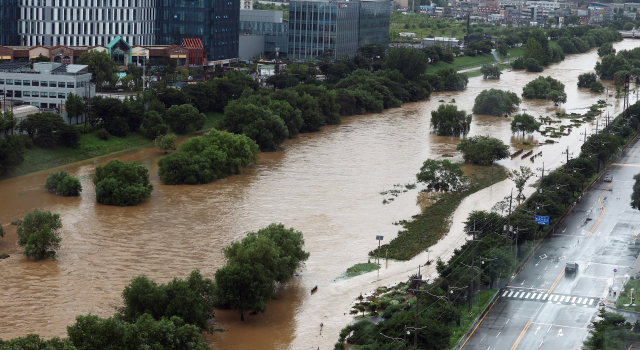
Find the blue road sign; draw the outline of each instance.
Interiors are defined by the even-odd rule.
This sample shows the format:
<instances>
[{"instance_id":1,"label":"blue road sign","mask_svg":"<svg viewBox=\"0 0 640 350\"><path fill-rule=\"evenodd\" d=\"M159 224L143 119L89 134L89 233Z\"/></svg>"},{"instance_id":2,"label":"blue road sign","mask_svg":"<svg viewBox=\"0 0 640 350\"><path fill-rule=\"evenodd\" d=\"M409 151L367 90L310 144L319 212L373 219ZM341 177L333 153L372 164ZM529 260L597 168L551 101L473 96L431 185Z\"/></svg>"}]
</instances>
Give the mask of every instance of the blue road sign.
<instances>
[{"instance_id":1,"label":"blue road sign","mask_svg":"<svg viewBox=\"0 0 640 350\"><path fill-rule=\"evenodd\" d=\"M535 223L541 225L549 225L549 217L547 216L535 216Z\"/></svg>"},{"instance_id":2,"label":"blue road sign","mask_svg":"<svg viewBox=\"0 0 640 350\"><path fill-rule=\"evenodd\" d=\"M617 272L617 269L614 269L614 273Z\"/></svg>"}]
</instances>

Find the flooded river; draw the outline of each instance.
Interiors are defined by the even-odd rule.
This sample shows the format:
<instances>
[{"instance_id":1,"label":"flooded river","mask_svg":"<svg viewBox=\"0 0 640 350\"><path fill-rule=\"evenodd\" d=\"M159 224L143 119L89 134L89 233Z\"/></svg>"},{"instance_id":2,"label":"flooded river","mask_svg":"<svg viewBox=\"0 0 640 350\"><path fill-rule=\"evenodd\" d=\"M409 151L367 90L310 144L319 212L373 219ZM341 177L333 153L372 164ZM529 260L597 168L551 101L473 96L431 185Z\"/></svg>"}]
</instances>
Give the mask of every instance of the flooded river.
<instances>
[{"instance_id":1,"label":"flooded river","mask_svg":"<svg viewBox=\"0 0 640 350\"><path fill-rule=\"evenodd\" d=\"M456 100L457 107L470 111L476 95L485 88L508 89L520 95L525 84L539 75L551 76L565 83L568 103L559 108L548 102L525 100L521 107L534 116L551 115L558 110L581 113L603 96L576 87L578 74L592 71L598 56L595 49L586 54L568 56L564 62L553 65L542 73L504 72L500 81L472 78L466 91L434 94L429 101L409 104L379 114L344 118L342 125L325 127L320 133L302 134L296 139L286 141L281 151L261 154L258 164L244 170L243 174L205 185L193 186L164 186L157 176L157 161L163 154L155 149L143 149L85 161L61 167L81 179L84 190L81 197L67 198L48 193L42 188L49 170L0 182L0 220L9 234L0 243L0 253L9 253L12 257L0 262L0 338L5 339L35 333L48 337L66 335L66 326L73 323L76 315L90 313L109 317L121 303L120 292L133 276L144 274L159 282L167 282L175 276L184 277L193 269L200 269L206 277L213 278L216 269L224 264L221 248L233 240L241 239L246 232L257 230L273 222L280 222L303 232L310 257L302 274L279 291L278 299L270 302L266 313L247 317L243 323L236 311L216 311L217 325L229 331L205 336L215 349L332 349L340 329L352 320L348 315L350 304L358 293L403 280L427 259L422 255L409 262L390 262L379 271L344 281L333 281L349 267L367 260L367 252L376 246L375 235L383 235L386 243L396 235L398 228L393 222L409 218L421 209L417 201L419 188L400 195L391 203L384 205L381 191L393 189L394 184L414 183L414 177L425 158L440 158L443 153L459 155L455 150L458 138L436 136L430 133L430 112L438 107L438 100ZM126 161L136 161L148 167L155 188L150 199L135 207L121 208L96 204L91 178L95 167L116 158ZM31 262L21 256L14 227L7 224L21 218L34 207L60 213L63 221L62 242L57 261ZM448 256L462 241L459 221L471 210L488 208L509 193L512 184L506 181L467 198L459 208L450 234L434 248L431 259ZM584 132L591 132L594 122L559 139L557 144L533 147L544 154L532 164L528 159L505 160L499 163L510 168L526 165L533 167L558 167L566 157L562 151L578 154ZM470 135L490 134L516 147L517 138L510 132L510 119L487 116L474 116ZM640 47L640 41L627 40L613 45L617 49ZM536 133L525 138L530 142L543 142L547 138ZM621 111L622 101L609 98L613 105L609 110ZM317 284L319 291L313 295L308 291ZM325 328L320 336L320 322Z\"/></svg>"}]
</instances>

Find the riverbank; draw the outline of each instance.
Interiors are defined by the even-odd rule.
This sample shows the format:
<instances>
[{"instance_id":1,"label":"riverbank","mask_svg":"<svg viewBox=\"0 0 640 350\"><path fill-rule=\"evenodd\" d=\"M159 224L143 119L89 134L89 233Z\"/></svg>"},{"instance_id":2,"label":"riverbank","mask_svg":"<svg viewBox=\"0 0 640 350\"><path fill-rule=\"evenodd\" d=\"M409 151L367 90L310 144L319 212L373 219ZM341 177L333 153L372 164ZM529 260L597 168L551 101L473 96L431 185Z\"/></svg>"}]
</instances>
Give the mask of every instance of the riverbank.
<instances>
[{"instance_id":1,"label":"riverbank","mask_svg":"<svg viewBox=\"0 0 640 350\"><path fill-rule=\"evenodd\" d=\"M2 176L0 180L3 180L69 164L93 158L107 155L128 150L133 151L145 148L151 148L155 147L153 141L140 132L128 132L126 137L118 137L111 135L108 140L103 140L97 137L97 130L87 134L82 134L80 139L79 146L75 148L71 148L57 145L50 149L44 149L34 146L30 149L25 150L25 161L10 173ZM207 120L202 129L185 135L181 135L181 138L186 138L198 135L217 127L222 121L224 115L214 112L205 113Z\"/></svg>"},{"instance_id":2,"label":"riverbank","mask_svg":"<svg viewBox=\"0 0 640 350\"><path fill-rule=\"evenodd\" d=\"M404 227L404 231L399 231L397 237L381 247L382 252L388 252L389 258L399 260L409 260L429 247L437 243L449 231L451 216L465 198L481 190L507 179L509 171L500 165L490 167L474 167L473 172L469 177L469 186L461 191L432 194L436 202L425 207L421 214L413 216L412 220L403 220L398 223ZM368 254L372 257L376 255L377 250L373 250Z\"/></svg>"}]
</instances>

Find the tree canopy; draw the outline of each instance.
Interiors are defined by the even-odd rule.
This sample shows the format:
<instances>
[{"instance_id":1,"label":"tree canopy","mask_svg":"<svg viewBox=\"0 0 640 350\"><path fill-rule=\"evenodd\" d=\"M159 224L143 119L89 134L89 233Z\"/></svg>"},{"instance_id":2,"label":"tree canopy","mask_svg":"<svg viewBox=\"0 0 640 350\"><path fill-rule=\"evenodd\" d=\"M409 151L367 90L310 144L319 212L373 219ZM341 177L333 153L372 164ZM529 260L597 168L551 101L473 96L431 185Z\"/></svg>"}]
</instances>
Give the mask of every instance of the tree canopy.
<instances>
[{"instance_id":1,"label":"tree canopy","mask_svg":"<svg viewBox=\"0 0 640 350\"><path fill-rule=\"evenodd\" d=\"M59 170L61 171L50 173L47 177L45 187L48 190L63 196L79 196L82 189L80 181L76 178L70 175L64 170Z\"/></svg>"},{"instance_id":2,"label":"tree canopy","mask_svg":"<svg viewBox=\"0 0 640 350\"><path fill-rule=\"evenodd\" d=\"M511 125L511 131L514 133L522 132L524 137L525 132L530 133L537 131L542 123L536 121L534 117L525 113L521 113L523 114L518 114L514 116Z\"/></svg>"},{"instance_id":3,"label":"tree canopy","mask_svg":"<svg viewBox=\"0 0 640 350\"><path fill-rule=\"evenodd\" d=\"M149 197L153 189L153 185L149 181L148 169L142 165L138 165L134 162L125 163L117 159L111 161L103 167L99 165L97 166L93 180L95 187L97 202L107 205L126 206L137 205L145 199Z\"/></svg>"},{"instance_id":4,"label":"tree canopy","mask_svg":"<svg viewBox=\"0 0 640 350\"><path fill-rule=\"evenodd\" d=\"M94 50L88 50L80 55L78 59L78 63L88 65L88 70L92 77L98 87L104 87L104 85L114 85L118 79L115 73L118 72L118 68L115 62L106 51Z\"/></svg>"},{"instance_id":5,"label":"tree canopy","mask_svg":"<svg viewBox=\"0 0 640 350\"><path fill-rule=\"evenodd\" d=\"M202 136L192 138L180 144L178 151L161 158L158 163L159 167L159 176L163 183L168 185L187 184L197 184L208 183L217 179L223 178L230 174L238 173L241 167L247 166L256 160L256 156L259 150L257 144L247 136L234 134L222 131L212 130Z\"/></svg>"},{"instance_id":6,"label":"tree canopy","mask_svg":"<svg viewBox=\"0 0 640 350\"><path fill-rule=\"evenodd\" d=\"M458 111L457 106L453 105L449 105L441 104L437 110L431 112L431 125L435 130L438 136L456 136L465 135L469 132L472 116L467 114L465 110Z\"/></svg>"},{"instance_id":7,"label":"tree canopy","mask_svg":"<svg viewBox=\"0 0 640 350\"><path fill-rule=\"evenodd\" d=\"M18 244L24 248L23 254L29 258L33 257L36 261L55 257L55 250L60 248L59 244L62 239L59 237L62 226L60 215L49 211L44 212L36 208L26 214L21 223L17 228L18 240Z\"/></svg>"},{"instance_id":8,"label":"tree canopy","mask_svg":"<svg viewBox=\"0 0 640 350\"><path fill-rule=\"evenodd\" d=\"M585 74L580 74L578 77L578 84L577 82L578 87L586 88L590 88L592 84L593 83L597 81L597 76L593 73L583 73Z\"/></svg>"},{"instance_id":9,"label":"tree canopy","mask_svg":"<svg viewBox=\"0 0 640 350\"><path fill-rule=\"evenodd\" d=\"M18 135L5 135L4 138L0 138L0 175L8 173L14 169L24 161L25 144L23 138Z\"/></svg>"},{"instance_id":10,"label":"tree canopy","mask_svg":"<svg viewBox=\"0 0 640 350\"><path fill-rule=\"evenodd\" d=\"M476 97L473 109L473 113L500 116L514 112L519 105L521 101L517 94L509 91L505 91L497 89L491 89L489 90L484 90Z\"/></svg>"},{"instance_id":11,"label":"tree canopy","mask_svg":"<svg viewBox=\"0 0 640 350\"><path fill-rule=\"evenodd\" d=\"M277 115L267 108L257 106L244 99L232 101L225 107L224 118L224 122L230 132L238 134L244 134L256 142L262 151L274 151L283 142L288 138L288 130L283 120Z\"/></svg>"},{"instance_id":12,"label":"tree canopy","mask_svg":"<svg viewBox=\"0 0 640 350\"><path fill-rule=\"evenodd\" d=\"M56 143L56 132L60 130L66 126L66 124L61 116L55 113L49 112L31 114L25 119L18 124L18 129L22 132L26 132L28 136L32 139L35 145L42 148L52 148Z\"/></svg>"},{"instance_id":13,"label":"tree canopy","mask_svg":"<svg viewBox=\"0 0 640 350\"><path fill-rule=\"evenodd\" d=\"M462 152L465 161L480 165L489 165L495 161L506 158L510 156L509 147L500 140L489 136L476 136L468 138L463 138L458 145L456 149Z\"/></svg>"},{"instance_id":14,"label":"tree canopy","mask_svg":"<svg viewBox=\"0 0 640 350\"><path fill-rule=\"evenodd\" d=\"M170 126L171 130L178 134L184 134L189 130L193 130L193 131L201 129L204 125L206 121L206 116L198 111L198 109L189 104L183 104L181 105L173 105L166 111L163 117L164 121Z\"/></svg>"},{"instance_id":15,"label":"tree canopy","mask_svg":"<svg viewBox=\"0 0 640 350\"><path fill-rule=\"evenodd\" d=\"M154 144L159 150L164 151L166 155L167 154L169 149L170 150L175 150L176 148L175 142L177 138L178 137L174 134L165 134L167 135L163 135L157 136L154 140Z\"/></svg>"},{"instance_id":16,"label":"tree canopy","mask_svg":"<svg viewBox=\"0 0 640 350\"><path fill-rule=\"evenodd\" d=\"M487 64L482 66L481 70L484 79L500 79L500 75L502 74L499 67L495 65Z\"/></svg>"},{"instance_id":17,"label":"tree canopy","mask_svg":"<svg viewBox=\"0 0 640 350\"><path fill-rule=\"evenodd\" d=\"M441 189L448 190L456 190L461 188L466 181L466 178L461 168L461 164L452 163L448 160L437 160L427 159L423 164L418 174L416 174L417 181L426 184L428 188L433 188L437 190Z\"/></svg>"},{"instance_id":18,"label":"tree canopy","mask_svg":"<svg viewBox=\"0 0 640 350\"><path fill-rule=\"evenodd\" d=\"M566 102L566 97L565 88L564 84L553 78L549 76L545 77L541 76L533 80L528 83L523 88L523 92L522 94L523 98L534 99L534 98L541 99L549 99L549 97L556 97L561 100L564 99ZM553 95L548 95L553 91L557 92Z\"/></svg>"}]
</instances>

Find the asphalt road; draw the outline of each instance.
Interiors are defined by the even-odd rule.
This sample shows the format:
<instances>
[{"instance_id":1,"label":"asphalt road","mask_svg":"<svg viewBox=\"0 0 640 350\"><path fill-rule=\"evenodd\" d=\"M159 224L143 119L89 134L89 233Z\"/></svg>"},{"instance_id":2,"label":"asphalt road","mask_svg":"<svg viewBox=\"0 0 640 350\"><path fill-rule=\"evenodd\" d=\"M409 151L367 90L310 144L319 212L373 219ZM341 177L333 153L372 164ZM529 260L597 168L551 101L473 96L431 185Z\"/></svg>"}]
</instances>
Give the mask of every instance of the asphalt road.
<instances>
[{"instance_id":1,"label":"asphalt road","mask_svg":"<svg viewBox=\"0 0 640 350\"><path fill-rule=\"evenodd\" d=\"M640 142L637 138L605 173L613 175L613 182L604 182L602 177L582 199L560 225L556 233L546 240L519 274L502 290L499 298L461 349L497 350L502 349L581 349L597 310L598 300L609 297L609 288L621 286L627 273L636 260L640 252L640 241L633 236L640 235L640 211L630 208L630 197L634 183L633 176L640 172ZM575 262L579 264L577 273L565 273L566 262ZM618 270L614 283L614 269Z\"/></svg>"}]
</instances>

